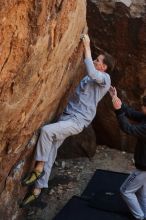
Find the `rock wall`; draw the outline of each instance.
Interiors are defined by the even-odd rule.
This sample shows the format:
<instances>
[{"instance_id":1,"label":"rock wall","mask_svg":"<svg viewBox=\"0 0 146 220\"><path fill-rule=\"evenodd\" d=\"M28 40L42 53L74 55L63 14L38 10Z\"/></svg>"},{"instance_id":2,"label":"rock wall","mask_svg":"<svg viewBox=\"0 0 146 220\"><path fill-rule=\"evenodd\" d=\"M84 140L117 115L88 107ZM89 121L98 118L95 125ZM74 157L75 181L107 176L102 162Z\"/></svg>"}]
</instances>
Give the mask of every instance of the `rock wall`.
<instances>
[{"instance_id":1,"label":"rock wall","mask_svg":"<svg viewBox=\"0 0 146 220\"><path fill-rule=\"evenodd\" d=\"M123 101L140 110L140 97L146 89L146 6L146 0L111 0L104 1L100 0L87 0L87 19L90 37L91 37L92 45L93 57L96 57L100 48L103 49L113 55L116 59L117 63L115 71L112 75L112 83L118 90L118 95ZM108 94L98 107L96 118L94 122L94 126L96 131L98 143L106 144L112 147L118 148L122 150L127 150L132 151L135 144L135 139L126 135L119 130L112 108Z\"/></svg>"},{"instance_id":2,"label":"rock wall","mask_svg":"<svg viewBox=\"0 0 146 220\"><path fill-rule=\"evenodd\" d=\"M83 48L80 43L80 35L86 26L86 2L83 0L26 0L22 1L18 0L8 0L4 1L0 0L0 92L0 190L1 194L0 201L0 218L4 220L17 219L20 213L18 210L19 200L23 198L24 191L20 186L20 178L23 172L31 168L30 165L32 161L33 148L31 147L36 140L35 136L27 146L27 144L33 133L46 121L52 120L64 106L68 94L71 88L73 88L82 75L80 62L81 64Z\"/></svg>"}]
</instances>

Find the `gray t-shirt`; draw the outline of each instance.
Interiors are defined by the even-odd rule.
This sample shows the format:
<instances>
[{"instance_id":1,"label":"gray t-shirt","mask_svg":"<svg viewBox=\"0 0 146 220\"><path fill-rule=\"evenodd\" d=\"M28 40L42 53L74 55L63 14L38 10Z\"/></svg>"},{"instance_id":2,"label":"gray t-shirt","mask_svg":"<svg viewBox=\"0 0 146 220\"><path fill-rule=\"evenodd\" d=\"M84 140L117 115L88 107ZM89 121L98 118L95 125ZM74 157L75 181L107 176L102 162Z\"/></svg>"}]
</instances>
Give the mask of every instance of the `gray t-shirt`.
<instances>
[{"instance_id":1,"label":"gray t-shirt","mask_svg":"<svg viewBox=\"0 0 146 220\"><path fill-rule=\"evenodd\" d=\"M76 116L76 117L86 128L91 122L96 114L96 109L99 101L100 101L110 88L111 82L109 74L96 70L92 60L93 59L87 58L84 60L86 66L87 72L88 75L83 78L80 82L80 83L76 89L75 92L72 97L69 101L67 106L64 111L64 113Z\"/></svg>"}]
</instances>

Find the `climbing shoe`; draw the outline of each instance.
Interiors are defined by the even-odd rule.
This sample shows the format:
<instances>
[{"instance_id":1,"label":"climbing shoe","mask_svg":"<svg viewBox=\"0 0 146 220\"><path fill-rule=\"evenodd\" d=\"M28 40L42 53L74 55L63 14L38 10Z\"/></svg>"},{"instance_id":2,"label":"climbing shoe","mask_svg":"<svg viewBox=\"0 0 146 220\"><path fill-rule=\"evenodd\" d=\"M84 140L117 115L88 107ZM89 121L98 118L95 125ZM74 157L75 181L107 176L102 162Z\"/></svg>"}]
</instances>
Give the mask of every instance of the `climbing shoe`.
<instances>
[{"instance_id":1,"label":"climbing shoe","mask_svg":"<svg viewBox=\"0 0 146 220\"><path fill-rule=\"evenodd\" d=\"M27 175L27 176L22 179L22 185L24 186L28 186L32 185L40 178L45 174L44 169L42 172L35 170L33 171Z\"/></svg>"},{"instance_id":2,"label":"climbing shoe","mask_svg":"<svg viewBox=\"0 0 146 220\"><path fill-rule=\"evenodd\" d=\"M28 194L27 194L20 205L20 208L24 208L28 206L33 204L33 203L37 201L41 193L40 193L37 195L36 195L32 192Z\"/></svg>"}]
</instances>

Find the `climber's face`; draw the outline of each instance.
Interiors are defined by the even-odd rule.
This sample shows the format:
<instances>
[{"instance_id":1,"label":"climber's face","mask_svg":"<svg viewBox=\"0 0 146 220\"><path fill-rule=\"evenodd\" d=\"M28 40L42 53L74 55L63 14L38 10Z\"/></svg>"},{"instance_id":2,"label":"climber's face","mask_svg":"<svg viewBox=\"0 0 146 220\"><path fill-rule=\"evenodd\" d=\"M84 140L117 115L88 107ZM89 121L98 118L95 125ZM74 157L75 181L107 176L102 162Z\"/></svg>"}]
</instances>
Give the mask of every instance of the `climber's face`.
<instances>
[{"instance_id":1,"label":"climber's face","mask_svg":"<svg viewBox=\"0 0 146 220\"><path fill-rule=\"evenodd\" d=\"M104 54L103 56L102 54L98 56L96 60L93 61L94 65L96 69L102 72L105 72L107 70L107 66L108 65L104 64Z\"/></svg>"},{"instance_id":2,"label":"climber's face","mask_svg":"<svg viewBox=\"0 0 146 220\"><path fill-rule=\"evenodd\" d=\"M142 112L146 115L146 106L142 105L141 110L142 108Z\"/></svg>"}]
</instances>

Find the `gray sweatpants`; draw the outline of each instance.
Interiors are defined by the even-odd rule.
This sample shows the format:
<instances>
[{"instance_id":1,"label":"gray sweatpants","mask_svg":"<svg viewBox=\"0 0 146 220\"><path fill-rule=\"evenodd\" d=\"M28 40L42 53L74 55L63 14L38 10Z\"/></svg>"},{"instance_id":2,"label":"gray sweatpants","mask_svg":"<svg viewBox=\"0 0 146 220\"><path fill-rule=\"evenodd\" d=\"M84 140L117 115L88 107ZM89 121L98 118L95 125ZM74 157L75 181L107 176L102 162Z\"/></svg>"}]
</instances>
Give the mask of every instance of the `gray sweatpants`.
<instances>
[{"instance_id":1,"label":"gray sweatpants","mask_svg":"<svg viewBox=\"0 0 146 220\"><path fill-rule=\"evenodd\" d=\"M62 115L59 120L58 122L47 125L43 127L42 127L39 139L37 145L35 157L35 161L44 161L45 163L44 167L45 175L37 181L35 186L39 188L47 188L48 186L48 182L52 167L54 162L57 155L57 151L59 147L68 136L74 135L80 133L83 129L83 124L80 120L80 123L75 116L67 115Z\"/></svg>"},{"instance_id":2,"label":"gray sweatpants","mask_svg":"<svg viewBox=\"0 0 146 220\"><path fill-rule=\"evenodd\" d=\"M135 171L131 173L122 185L120 189L121 193L123 198L127 204L131 212L135 218L143 220L145 216L146 218L146 171L137 170L137 168Z\"/></svg>"}]
</instances>

